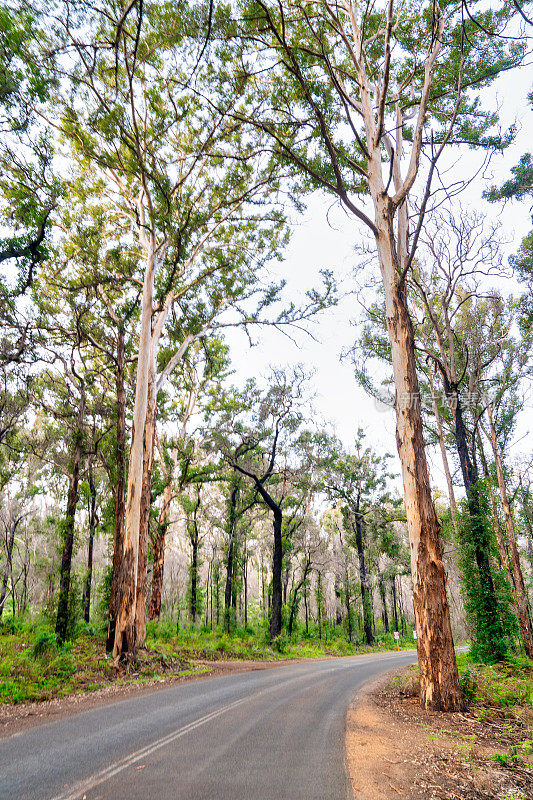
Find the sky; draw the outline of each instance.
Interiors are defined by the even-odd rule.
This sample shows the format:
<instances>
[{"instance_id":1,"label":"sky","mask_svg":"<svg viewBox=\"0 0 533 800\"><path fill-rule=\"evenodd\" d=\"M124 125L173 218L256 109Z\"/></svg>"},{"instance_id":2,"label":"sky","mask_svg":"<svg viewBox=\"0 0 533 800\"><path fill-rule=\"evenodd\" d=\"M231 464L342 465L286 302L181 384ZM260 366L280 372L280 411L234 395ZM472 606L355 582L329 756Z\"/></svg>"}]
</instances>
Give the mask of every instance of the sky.
<instances>
[{"instance_id":1,"label":"sky","mask_svg":"<svg viewBox=\"0 0 533 800\"><path fill-rule=\"evenodd\" d=\"M394 411L377 403L356 383L350 361L339 359L341 352L352 345L360 328L355 324L363 312L355 294L357 283L353 274L362 258L356 247L371 242L363 226L335 206L331 197L316 194L309 199L306 212L295 221L291 243L286 251L284 260L271 267L273 275L287 279L287 296L293 298L319 282L320 269L331 269L347 293L338 306L323 313L309 328L315 338L295 333L295 343L278 331L262 329L258 344L251 350L245 336L237 330L228 333L237 384L247 378L267 374L269 365L288 366L300 363L312 373L313 416L318 425L332 423L345 446L349 448L355 431L360 426L367 430L368 441L379 453L394 453L396 470L399 474L399 462L396 456ZM476 180L460 197L461 206L486 213L489 219L498 218L501 222L506 257L517 250L522 238L531 228L530 203L489 204L482 200L482 190L490 185L503 182L524 152L531 150L531 132L533 128L533 115L527 104L527 94L533 87L533 66L503 74L486 92L485 100L493 106L495 101L500 108L502 128L514 123L518 125L517 139L504 155L493 158L483 179ZM458 162L457 150L447 161L450 177L474 174L479 165L479 157L471 153L464 154ZM522 416L516 438L521 438L516 451L527 452L533 450L529 427L532 400ZM440 455L429 453L433 484L443 488L445 484Z\"/></svg>"}]
</instances>

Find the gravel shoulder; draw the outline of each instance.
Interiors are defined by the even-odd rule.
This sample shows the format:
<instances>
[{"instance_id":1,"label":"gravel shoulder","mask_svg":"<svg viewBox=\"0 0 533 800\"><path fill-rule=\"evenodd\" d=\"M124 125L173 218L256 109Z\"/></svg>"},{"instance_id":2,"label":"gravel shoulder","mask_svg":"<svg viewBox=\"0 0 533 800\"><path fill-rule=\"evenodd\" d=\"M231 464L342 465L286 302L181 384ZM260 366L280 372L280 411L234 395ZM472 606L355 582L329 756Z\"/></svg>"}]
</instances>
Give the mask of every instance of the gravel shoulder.
<instances>
[{"instance_id":1,"label":"gravel shoulder","mask_svg":"<svg viewBox=\"0 0 533 800\"><path fill-rule=\"evenodd\" d=\"M492 715L484 720L472 713L437 713L422 710L416 698L404 694L398 689L390 686L390 675L369 686L353 700L347 717L346 736L347 764L356 800L495 800L533 800L533 771L520 756L522 743L531 739L532 729L522 721ZM508 758L503 754L517 752L518 758Z\"/></svg>"}]
</instances>

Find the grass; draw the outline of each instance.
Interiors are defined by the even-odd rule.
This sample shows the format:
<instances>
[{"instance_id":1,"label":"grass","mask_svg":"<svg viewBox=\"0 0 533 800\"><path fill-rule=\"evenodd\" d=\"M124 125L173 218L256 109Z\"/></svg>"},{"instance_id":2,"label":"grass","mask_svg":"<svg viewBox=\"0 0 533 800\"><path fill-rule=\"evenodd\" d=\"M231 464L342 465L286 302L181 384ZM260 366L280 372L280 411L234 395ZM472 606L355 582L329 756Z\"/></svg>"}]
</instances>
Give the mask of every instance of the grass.
<instances>
[{"instance_id":1,"label":"grass","mask_svg":"<svg viewBox=\"0 0 533 800\"><path fill-rule=\"evenodd\" d=\"M210 660L238 659L255 660L277 660L342 656L396 649L396 643L392 634L380 634L372 648L359 642L349 643L341 630L329 627L325 630L321 639L316 634L314 630L308 635L301 631L297 632L290 638L284 631L274 642L270 641L265 626L260 624L252 628L238 628L231 635L219 628L212 631L204 627L198 628L181 628L177 634L175 624L169 622L149 623L147 627L147 643L164 646L171 651L178 651L186 657L195 659ZM399 642L400 649L411 649L415 646L411 637L402 637Z\"/></svg>"},{"instance_id":2,"label":"grass","mask_svg":"<svg viewBox=\"0 0 533 800\"><path fill-rule=\"evenodd\" d=\"M52 631L42 624L33 627L29 626L15 631L4 628L0 630L0 704L41 701L64 697L68 695L93 692L112 684L123 685L134 683L142 684L169 677L178 677L206 671L206 668L190 664L186 659L164 653L159 647L140 652L135 665L118 673L113 668L112 660L105 652L105 639L89 629L82 630L75 639L60 645Z\"/></svg>"},{"instance_id":3,"label":"grass","mask_svg":"<svg viewBox=\"0 0 533 800\"><path fill-rule=\"evenodd\" d=\"M516 657L501 663L488 665L474 663L468 654L462 654L457 657L462 688L470 705L479 708L495 708L504 711L515 711L530 708L533 712L533 661L526 658Z\"/></svg>"},{"instance_id":4,"label":"grass","mask_svg":"<svg viewBox=\"0 0 533 800\"><path fill-rule=\"evenodd\" d=\"M474 662L468 652L456 656L462 688L471 710L475 710L482 717L490 710L497 710L505 716L507 711L510 717L515 713L533 710L533 661L520 657L513 657L506 661L489 665ZM398 688L406 695L418 696L418 667L414 666L392 677L391 686Z\"/></svg>"},{"instance_id":5,"label":"grass","mask_svg":"<svg viewBox=\"0 0 533 800\"><path fill-rule=\"evenodd\" d=\"M290 639L285 632L274 642L269 642L265 626L257 625L254 630L239 627L231 636L221 630L212 631L204 628L182 628L177 634L175 625L169 621L147 624L146 650L139 651L136 663L117 673L110 657L106 654L103 633L88 625L79 625L72 640L60 645L49 622L41 618L27 618L23 620L7 618L0 627L0 704L41 701L73 694L90 693L112 684L144 683L169 677L186 676L208 671L208 666L196 662L238 659L264 661L341 656L395 649L395 641L392 635L381 635L374 647L348 643L340 630L326 629L322 640L313 635L296 634ZM400 649L413 648L412 638L400 639Z\"/></svg>"}]
</instances>

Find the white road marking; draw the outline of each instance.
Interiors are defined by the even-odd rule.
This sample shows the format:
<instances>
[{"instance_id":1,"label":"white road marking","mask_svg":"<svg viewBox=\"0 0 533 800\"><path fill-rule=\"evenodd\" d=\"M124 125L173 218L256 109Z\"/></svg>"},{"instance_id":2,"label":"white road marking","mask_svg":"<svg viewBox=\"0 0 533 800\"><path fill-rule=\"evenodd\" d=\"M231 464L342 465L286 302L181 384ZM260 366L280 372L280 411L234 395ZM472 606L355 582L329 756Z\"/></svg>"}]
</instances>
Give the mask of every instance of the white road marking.
<instances>
[{"instance_id":1,"label":"white road marking","mask_svg":"<svg viewBox=\"0 0 533 800\"><path fill-rule=\"evenodd\" d=\"M87 779L80 782L74 787L59 795L55 796L52 800L77 800L94 787L113 777L142 759L150 755L159 749L169 744L226 712L240 705L250 698L245 697L208 714L162 738L142 749L111 765Z\"/></svg>"}]
</instances>

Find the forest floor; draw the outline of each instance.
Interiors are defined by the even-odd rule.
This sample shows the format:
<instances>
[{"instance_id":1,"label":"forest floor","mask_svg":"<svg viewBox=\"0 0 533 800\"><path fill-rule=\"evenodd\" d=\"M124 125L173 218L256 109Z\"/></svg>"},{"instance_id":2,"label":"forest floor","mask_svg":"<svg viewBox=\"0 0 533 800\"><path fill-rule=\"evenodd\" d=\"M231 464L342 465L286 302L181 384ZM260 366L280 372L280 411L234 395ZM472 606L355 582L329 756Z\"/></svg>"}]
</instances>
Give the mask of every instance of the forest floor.
<instances>
[{"instance_id":1,"label":"forest floor","mask_svg":"<svg viewBox=\"0 0 533 800\"><path fill-rule=\"evenodd\" d=\"M458 658L463 688L468 699L468 710L463 713L438 713L422 711L417 698L417 668L412 668L371 687L356 699L348 714L346 739L347 759L356 800L515 800L533 800L533 663L524 661L491 666L475 665L464 655Z\"/></svg>"},{"instance_id":2,"label":"forest floor","mask_svg":"<svg viewBox=\"0 0 533 800\"><path fill-rule=\"evenodd\" d=\"M106 653L104 637L86 629L69 641L59 644L51 628L40 623L23 623L18 628L5 624L0 627L0 707L3 718L8 706L49 701L75 695L117 691L124 691L124 687L188 679L220 672L223 663L256 664L306 658L323 658L392 649L390 641L383 640L378 647L350 646L343 638L290 640L281 637L275 644L268 643L263 635L242 631L230 636L220 631L185 630L176 635L175 627L150 625L147 632L146 648L139 650L137 659L116 669L110 656ZM402 648L412 647L412 640L401 640Z\"/></svg>"}]
</instances>

